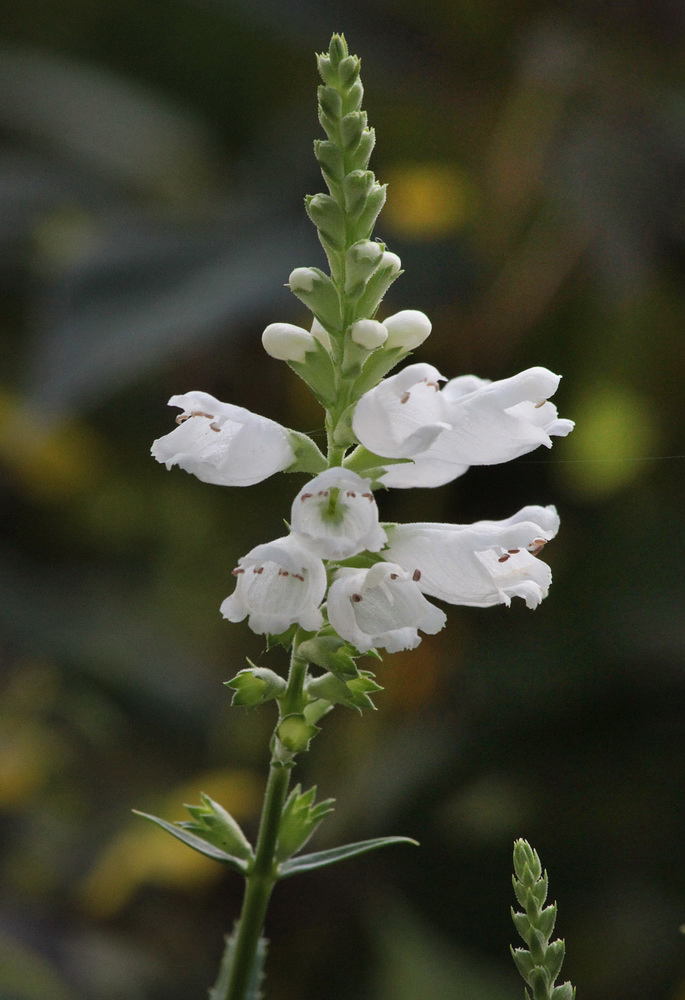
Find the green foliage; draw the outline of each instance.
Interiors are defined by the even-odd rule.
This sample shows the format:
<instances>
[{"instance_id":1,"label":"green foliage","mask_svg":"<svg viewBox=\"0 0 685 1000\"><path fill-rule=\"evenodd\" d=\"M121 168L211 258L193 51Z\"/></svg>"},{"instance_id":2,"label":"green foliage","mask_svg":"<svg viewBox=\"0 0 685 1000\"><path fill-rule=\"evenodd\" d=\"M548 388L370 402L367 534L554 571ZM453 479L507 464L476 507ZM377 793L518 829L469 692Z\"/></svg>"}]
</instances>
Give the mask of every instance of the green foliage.
<instances>
[{"instance_id":1,"label":"green foliage","mask_svg":"<svg viewBox=\"0 0 685 1000\"><path fill-rule=\"evenodd\" d=\"M523 912L515 912L512 908L512 919L527 948L511 949L513 959L519 972L532 990L532 1000L574 1000L575 990L568 981L558 987L554 985L563 964L565 945L561 938L549 943L555 924L557 911L556 904L545 906L548 890L547 872L543 873L538 854L524 839L515 841L513 887L519 904L523 907ZM526 990L526 997L530 1000L530 996Z\"/></svg>"},{"instance_id":2,"label":"green foliage","mask_svg":"<svg viewBox=\"0 0 685 1000\"><path fill-rule=\"evenodd\" d=\"M418 842L411 838L399 836L389 836L362 841L290 859L279 865L278 872L281 879L300 873L311 871L387 846L400 843L406 843L418 846Z\"/></svg>"},{"instance_id":3,"label":"green foliage","mask_svg":"<svg viewBox=\"0 0 685 1000\"><path fill-rule=\"evenodd\" d=\"M184 829L183 825L171 823L153 815L147 814L137 810L132 810L135 814L150 821L165 830L178 840L207 857L221 862L233 870L243 875L247 874L249 866L244 856L244 850L239 844L240 854L230 853L214 845L204 836L199 836L189 830Z\"/></svg>"},{"instance_id":4,"label":"green foliage","mask_svg":"<svg viewBox=\"0 0 685 1000\"><path fill-rule=\"evenodd\" d=\"M242 669L234 678L224 683L227 687L232 688L234 692L231 704L238 707L253 707L279 697L285 692L286 686L285 680L270 669L255 666L248 658L249 668Z\"/></svg>"}]
</instances>

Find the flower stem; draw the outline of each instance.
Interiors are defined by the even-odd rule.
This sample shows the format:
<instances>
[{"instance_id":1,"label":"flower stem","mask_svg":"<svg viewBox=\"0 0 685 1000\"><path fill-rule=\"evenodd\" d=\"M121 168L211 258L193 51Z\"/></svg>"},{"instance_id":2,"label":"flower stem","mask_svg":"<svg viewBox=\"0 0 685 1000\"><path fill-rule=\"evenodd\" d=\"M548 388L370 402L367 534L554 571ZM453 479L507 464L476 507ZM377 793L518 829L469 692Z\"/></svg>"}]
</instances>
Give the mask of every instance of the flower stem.
<instances>
[{"instance_id":1,"label":"flower stem","mask_svg":"<svg viewBox=\"0 0 685 1000\"><path fill-rule=\"evenodd\" d=\"M254 864L247 880L242 909L239 922L231 973L225 1000L244 1000L249 985L271 893L276 881L274 856L283 808L289 784L291 767L272 761L267 783L261 817Z\"/></svg>"}]
</instances>

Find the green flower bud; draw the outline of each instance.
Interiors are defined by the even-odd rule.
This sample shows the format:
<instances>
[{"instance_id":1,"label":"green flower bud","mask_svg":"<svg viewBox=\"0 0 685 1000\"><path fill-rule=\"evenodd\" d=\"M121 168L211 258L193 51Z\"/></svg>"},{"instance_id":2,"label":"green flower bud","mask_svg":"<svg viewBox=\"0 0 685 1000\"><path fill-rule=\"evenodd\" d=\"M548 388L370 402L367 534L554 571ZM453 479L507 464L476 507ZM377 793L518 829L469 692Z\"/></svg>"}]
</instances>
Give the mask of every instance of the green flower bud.
<instances>
[{"instance_id":1,"label":"green flower bud","mask_svg":"<svg viewBox=\"0 0 685 1000\"><path fill-rule=\"evenodd\" d=\"M307 750L311 740L319 730L317 726L308 724L303 714L291 714L283 718L277 729L277 736L284 749L289 753L299 753Z\"/></svg>"},{"instance_id":2,"label":"green flower bud","mask_svg":"<svg viewBox=\"0 0 685 1000\"><path fill-rule=\"evenodd\" d=\"M299 654L310 663L311 663L344 678L355 677L358 673L352 654L352 647L336 635L318 635L314 638L307 640L299 645Z\"/></svg>"},{"instance_id":3,"label":"green flower bud","mask_svg":"<svg viewBox=\"0 0 685 1000\"><path fill-rule=\"evenodd\" d=\"M333 811L334 799L327 799L315 805L316 786L303 794L299 783L289 795L283 809L276 850L276 860L280 862L290 857L298 851L302 849L326 815Z\"/></svg>"},{"instance_id":4,"label":"green flower bud","mask_svg":"<svg viewBox=\"0 0 685 1000\"><path fill-rule=\"evenodd\" d=\"M375 145L375 129L369 128L362 133L359 144L353 155L353 165L355 169L366 169L369 163L370 157Z\"/></svg>"},{"instance_id":5,"label":"green flower bud","mask_svg":"<svg viewBox=\"0 0 685 1000\"><path fill-rule=\"evenodd\" d=\"M192 821L182 821L176 825L197 835L207 842L236 857L246 860L253 859L253 849L236 820L222 806L215 802L205 793L201 793L202 806L185 805L185 807L192 817Z\"/></svg>"},{"instance_id":6,"label":"green flower bud","mask_svg":"<svg viewBox=\"0 0 685 1000\"><path fill-rule=\"evenodd\" d=\"M399 257L392 253L384 253L382 258L374 273L370 277L355 307L355 316L361 318L365 316L373 316L388 289L401 273L401 263Z\"/></svg>"},{"instance_id":7,"label":"green flower bud","mask_svg":"<svg viewBox=\"0 0 685 1000\"><path fill-rule=\"evenodd\" d=\"M358 111L348 113L344 116L341 122L341 132L343 148L347 151L353 150L359 145L364 131L367 127L367 116L365 112Z\"/></svg>"},{"instance_id":8,"label":"green flower bud","mask_svg":"<svg viewBox=\"0 0 685 1000\"><path fill-rule=\"evenodd\" d=\"M329 183L339 184L342 183L345 176L343 153L337 145L329 140L315 140L314 145L314 151L325 180Z\"/></svg>"},{"instance_id":9,"label":"green flower bud","mask_svg":"<svg viewBox=\"0 0 685 1000\"><path fill-rule=\"evenodd\" d=\"M312 196L308 196L305 200L306 211L311 220L320 232L320 236L336 249L343 249L345 245L345 220L342 210L334 198L325 194L319 194Z\"/></svg>"},{"instance_id":10,"label":"green flower bud","mask_svg":"<svg viewBox=\"0 0 685 1000\"><path fill-rule=\"evenodd\" d=\"M356 218L360 216L366 205L367 200L374 187L375 177L372 171L355 170L345 176L343 186L345 209L349 216Z\"/></svg>"},{"instance_id":11,"label":"green flower bud","mask_svg":"<svg viewBox=\"0 0 685 1000\"><path fill-rule=\"evenodd\" d=\"M232 705L236 706L253 707L262 703L279 697L285 692L286 684L284 679L269 669L252 666L242 670L233 678L224 684L234 690Z\"/></svg>"},{"instance_id":12,"label":"green flower bud","mask_svg":"<svg viewBox=\"0 0 685 1000\"><path fill-rule=\"evenodd\" d=\"M338 67L338 79L340 84L343 89L349 89L358 77L360 70L360 59L353 55L348 55L341 60Z\"/></svg>"},{"instance_id":13,"label":"green flower bud","mask_svg":"<svg viewBox=\"0 0 685 1000\"><path fill-rule=\"evenodd\" d=\"M325 85L318 87L318 100L321 111L328 117L334 121L340 118L342 115L343 102L340 93L333 87Z\"/></svg>"},{"instance_id":14,"label":"green flower bud","mask_svg":"<svg viewBox=\"0 0 685 1000\"><path fill-rule=\"evenodd\" d=\"M376 683L371 673L367 671L362 671L355 677L345 681L331 673L327 673L308 682L306 690L310 697L327 701L333 704L340 704L360 711L365 708L376 709L369 695L382 690L381 686Z\"/></svg>"}]
</instances>

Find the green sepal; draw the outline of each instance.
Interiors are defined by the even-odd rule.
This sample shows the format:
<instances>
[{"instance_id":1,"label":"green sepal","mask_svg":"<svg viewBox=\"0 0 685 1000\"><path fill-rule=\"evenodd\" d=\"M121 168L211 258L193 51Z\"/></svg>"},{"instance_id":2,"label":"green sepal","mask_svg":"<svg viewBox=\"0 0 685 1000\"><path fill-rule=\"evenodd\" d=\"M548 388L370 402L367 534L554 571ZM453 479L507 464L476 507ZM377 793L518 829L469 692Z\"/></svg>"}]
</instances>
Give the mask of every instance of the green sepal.
<instances>
[{"instance_id":1,"label":"green sepal","mask_svg":"<svg viewBox=\"0 0 685 1000\"><path fill-rule=\"evenodd\" d=\"M278 866L278 878L283 879L299 873L311 871L360 855L385 846L401 843L407 843L418 847L418 842L412 838L397 836L391 836L362 841L318 852L289 859Z\"/></svg>"},{"instance_id":2,"label":"green sepal","mask_svg":"<svg viewBox=\"0 0 685 1000\"><path fill-rule=\"evenodd\" d=\"M362 211L355 223L355 234L358 239L369 238L375 226L377 219L385 204L387 193L387 184L380 185L376 183L368 196ZM370 130L372 148L374 139L373 130ZM362 141L366 145L366 134ZM370 150L369 155L365 157L367 162L370 155Z\"/></svg>"},{"instance_id":3,"label":"green sepal","mask_svg":"<svg viewBox=\"0 0 685 1000\"><path fill-rule=\"evenodd\" d=\"M554 989L551 996L551 1000L574 1000L576 994L576 990L568 980Z\"/></svg>"},{"instance_id":4,"label":"green sepal","mask_svg":"<svg viewBox=\"0 0 685 1000\"><path fill-rule=\"evenodd\" d=\"M368 391L376 386L386 374L410 353L401 347L388 348L380 347L369 356L353 386L353 398L357 400Z\"/></svg>"},{"instance_id":5,"label":"green sepal","mask_svg":"<svg viewBox=\"0 0 685 1000\"><path fill-rule=\"evenodd\" d=\"M307 352L304 361L300 362L291 361L287 362L289 366L309 387L315 396L324 408L329 409L335 404L337 392L336 387L336 373L334 364L330 355L322 343L315 339L315 349Z\"/></svg>"},{"instance_id":6,"label":"green sepal","mask_svg":"<svg viewBox=\"0 0 685 1000\"><path fill-rule=\"evenodd\" d=\"M513 961L522 977L527 981L531 972L535 968L535 964L530 954L527 950L520 948L514 949L512 946L510 949Z\"/></svg>"},{"instance_id":7,"label":"green sepal","mask_svg":"<svg viewBox=\"0 0 685 1000\"><path fill-rule=\"evenodd\" d=\"M343 149L348 153L354 150L360 143L364 130L368 128L368 124L366 112L360 111L353 111L344 115L340 123L340 131Z\"/></svg>"},{"instance_id":8,"label":"green sepal","mask_svg":"<svg viewBox=\"0 0 685 1000\"><path fill-rule=\"evenodd\" d=\"M245 875L248 870L248 862L240 857L231 854L215 846L206 840L174 824L149 814L133 809L134 814L141 816L165 830L181 842L209 858L219 861L238 873Z\"/></svg>"},{"instance_id":9,"label":"green sepal","mask_svg":"<svg viewBox=\"0 0 685 1000\"><path fill-rule=\"evenodd\" d=\"M343 679L330 672L318 677L310 679L307 683L306 690L308 694L316 699L322 699L328 701L332 704L339 704L356 710L360 712L365 708L376 709L370 695L384 689L376 683L370 671L359 671L357 676L347 679Z\"/></svg>"},{"instance_id":10,"label":"green sepal","mask_svg":"<svg viewBox=\"0 0 685 1000\"><path fill-rule=\"evenodd\" d=\"M367 200L374 188L375 178L372 171L362 170L355 170L350 172L344 177L343 186L345 208L348 218L355 219L359 217L366 206Z\"/></svg>"},{"instance_id":11,"label":"green sepal","mask_svg":"<svg viewBox=\"0 0 685 1000\"><path fill-rule=\"evenodd\" d=\"M384 458L369 451L360 445L344 460L343 465L362 476L371 479L373 488L384 487L380 479L390 466L401 464L412 464L412 459L400 459Z\"/></svg>"},{"instance_id":12,"label":"green sepal","mask_svg":"<svg viewBox=\"0 0 685 1000\"><path fill-rule=\"evenodd\" d=\"M304 847L325 817L334 809L334 799L327 799L315 804L316 785L303 794L299 783L291 792L284 804L274 859L279 863L285 861Z\"/></svg>"},{"instance_id":13,"label":"green sepal","mask_svg":"<svg viewBox=\"0 0 685 1000\"><path fill-rule=\"evenodd\" d=\"M298 648L298 655L315 665L334 674L344 680L357 676L359 672L356 666L354 658L356 650L336 634L326 635L319 634L313 638L303 641Z\"/></svg>"},{"instance_id":14,"label":"green sepal","mask_svg":"<svg viewBox=\"0 0 685 1000\"><path fill-rule=\"evenodd\" d=\"M231 935L225 938L225 947L217 980L215 986L209 990L209 1000L225 1000L228 992L235 954L239 924L237 921ZM257 946L244 1000L262 1000L264 995L260 989L264 978L264 972L268 943L265 938L260 937Z\"/></svg>"},{"instance_id":15,"label":"green sepal","mask_svg":"<svg viewBox=\"0 0 685 1000\"><path fill-rule=\"evenodd\" d=\"M370 277L362 294L355 305L353 319L374 317L380 303L390 287L402 274L402 270L396 271L391 263L379 267Z\"/></svg>"},{"instance_id":16,"label":"green sepal","mask_svg":"<svg viewBox=\"0 0 685 1000\"><path fill-rule=\"evenodd\" d=\"M267 701L280 697L286 691L286 681L271 669L258 667L248 659L249 667L238 672L231 680L224 682L225 686L231 688L234 692L231 704L235 707L254 707Z\"/></svg>"},{"instance_id":17,"label":"green sepal","mask_svg":"<svg viewBox=\"0 0 685 1000\"><path fill-rule=\"evenodd\" d=\"M546 951L543 963L545 968L550 976L551 982L554 982L560 973L565 954L565 944L562 938L557 940L549 944Z\"/></svg>"},{"instance_id":18,"label":"green sepal","mask_svg":"<svg viewBox=\"0 0 685 1000\"><path fill-rule=\"evenodd\" d=\"M283 717L278 726L276 732L277 737L284 749L290 754L303 752L308 750L310 742L319 731L319 727L308 723L304 715L296 712Z\"/></svg>"},{"instance_id":19,"label":"green sepal","mask_svg":"<svg viewBox=\"0 0 685 1000\"><path fill-rule=\"evenodd\" d=\"M377 563L385 561L381 553L375 552L364 552L336 562L336 566L344 568L364 569L368 569Z\"/></svg>"},{"instance_id":20,"label":"green sepal","mask_svg":"<svg viewBox=\"0 0 685 1000\"><path fill-rule=\"evenodd\" d=\"M553 932L556 920L557 912L556 904L552 904L541 911L538 920L538 928L544 936L548 941Z\"/></svg>"},{"instance_id":21,"label":"green sepal","mask_svg":"<svg viewBox=\"0 0 685 1000\"><path fill-rule=\"evenodd\" d=\"M204 793L201 793L202 805L198 806L185 804L185 808L193 818L189 821L179 821L176 825L210 843L231 855L239 857L250 862L254 856L253 848L237 822L230 813Z\"/></svg>"},{"instance_id":22,"label":"green sepal","mask_svg":"<svg viewBox=\"0 0 685 1000\"><path fill-rule=\"evenodd\" d=\"M299 626L295 623L282 633L278 634L266 634L266 641L267 651L277 646L281 646L287 649L291 648Z\"/></svg>"},{"instance_id":23,"label":"green sepal","mask_svg":"<svg viewBox=\"0 0 685 1000\"><path fill-rule=\"evenodd\" d=\"M312 439L304 433L288 429L288 433L291 445L295 454L295 461L283 471L288 473L299 472L304 472L316 475L327 468L327 462L325 457Z\"/></svg>"}]
</instances>

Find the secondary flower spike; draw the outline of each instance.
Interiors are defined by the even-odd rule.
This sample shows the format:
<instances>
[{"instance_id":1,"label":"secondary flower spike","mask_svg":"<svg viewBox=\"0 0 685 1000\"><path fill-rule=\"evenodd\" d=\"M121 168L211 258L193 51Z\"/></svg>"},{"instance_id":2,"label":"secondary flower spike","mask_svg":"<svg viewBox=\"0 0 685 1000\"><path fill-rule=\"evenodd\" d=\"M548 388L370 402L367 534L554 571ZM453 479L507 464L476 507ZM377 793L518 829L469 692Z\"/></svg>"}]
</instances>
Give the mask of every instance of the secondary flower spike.
<instances>
[{"instance_id":1,"label":"secondary flower spike","mask_svg":"<svg viewBox=\"0 0 685 1000\"><path fill-rule=\"evenodd\" d=\"M320 607L326 588L326 574L323 562L294 536L290 535L257 546L239 560L239 566L232 571L237 581L235 592L224 600L220 608L222 616L232 622L239 622L249 615L248 626L258 634L280 634L296 623L308 631L316 631L323 623Z\"/></svg>"},{"instance_id":2,"label":"secondary flower spike","mask_svg":"<svg viewBox=\"0 0 685 1000\"><path fill-rule=\"evenodd\" d=\"M328 594L328 619L340 636L352 644L362 653L376 647L385 648L389 653L415 648L421 641L418 630L434 635L444 627L446 620L445 612L426 601L416 581L417 574L408 574L401 566L388 562L376 564L368 570L344 568L339 570Z\"/></svg>"},{"instance_id":3,"label":"secondary flower spike","mask_svg":"<svg viewBox=\"0 0 685 1000\"><path fill-rule=\"evenodd\" d=\"M547 595L551 581L551 571L548 565L536 557L546 543L556 535L559 527L559 517L554 507L527 506L508 519L497 521L482 521L467 525L428 523L385 525L390 545L382 555L416 576L418 588L424 593L453 604L486 607L502 603L509 605L513 596L521 597L529 608L535 608Z\"/></svg>"},{"instance_id":4,"label":"secondary flower spike","mask_svg":"<svg viewBox=\"0 0 685 1000\"><path fill-rule=\"evenodd\" d=\"M370 480L364 479L352 471L341 468L330 468L313 479L301 489L294 501L291 514L291 528L297 535L302 536L310 549L323 558L330 559L345 559L366 550L376 552L380 550L387 541L385 533L379 524L377 506L370 487Z\"/></svg>"},{"instance_id":5,"label":"secondary flower spike","mask_svg":"<svg viewBox=\"0 0 685 1000\"><path fill-rule=\"evenodd\" d=\"M294 463L295 455L288 430L277 423L241 407L219 401L208 393L194 391L170 397L169 405L179 407L183 412L176 419L179 426L168 434L154 441L151 450L152 455L169 469L175 464L204 482L228 486L249 486L264 480L277 472L284 470Z\"/></svg>"},{"instance_id":6,"label":"secondary flower spike","mask_svg":"<svg viewBox=\"0 0 685 1000\"><path fill-rule=\"evenodd\" d=\"M380 456L412 458L413 464L403 463L388 470L381 478L384 485L403 488L418 486L432 487L442 485L463 474L470 465L486 465L503 463L531 451L540 445L552 446L551 436L566 436L573 428L573 421L558 418L556 407L547 401L557 388L561 377L544 368L531 368L508 379L492 382L472 376L454 378L441 388L444 377L430 365L416 364L385 380L365 394L357 405L353 419L354 432L366 448Z\"/></svg>"}]
</instances>

